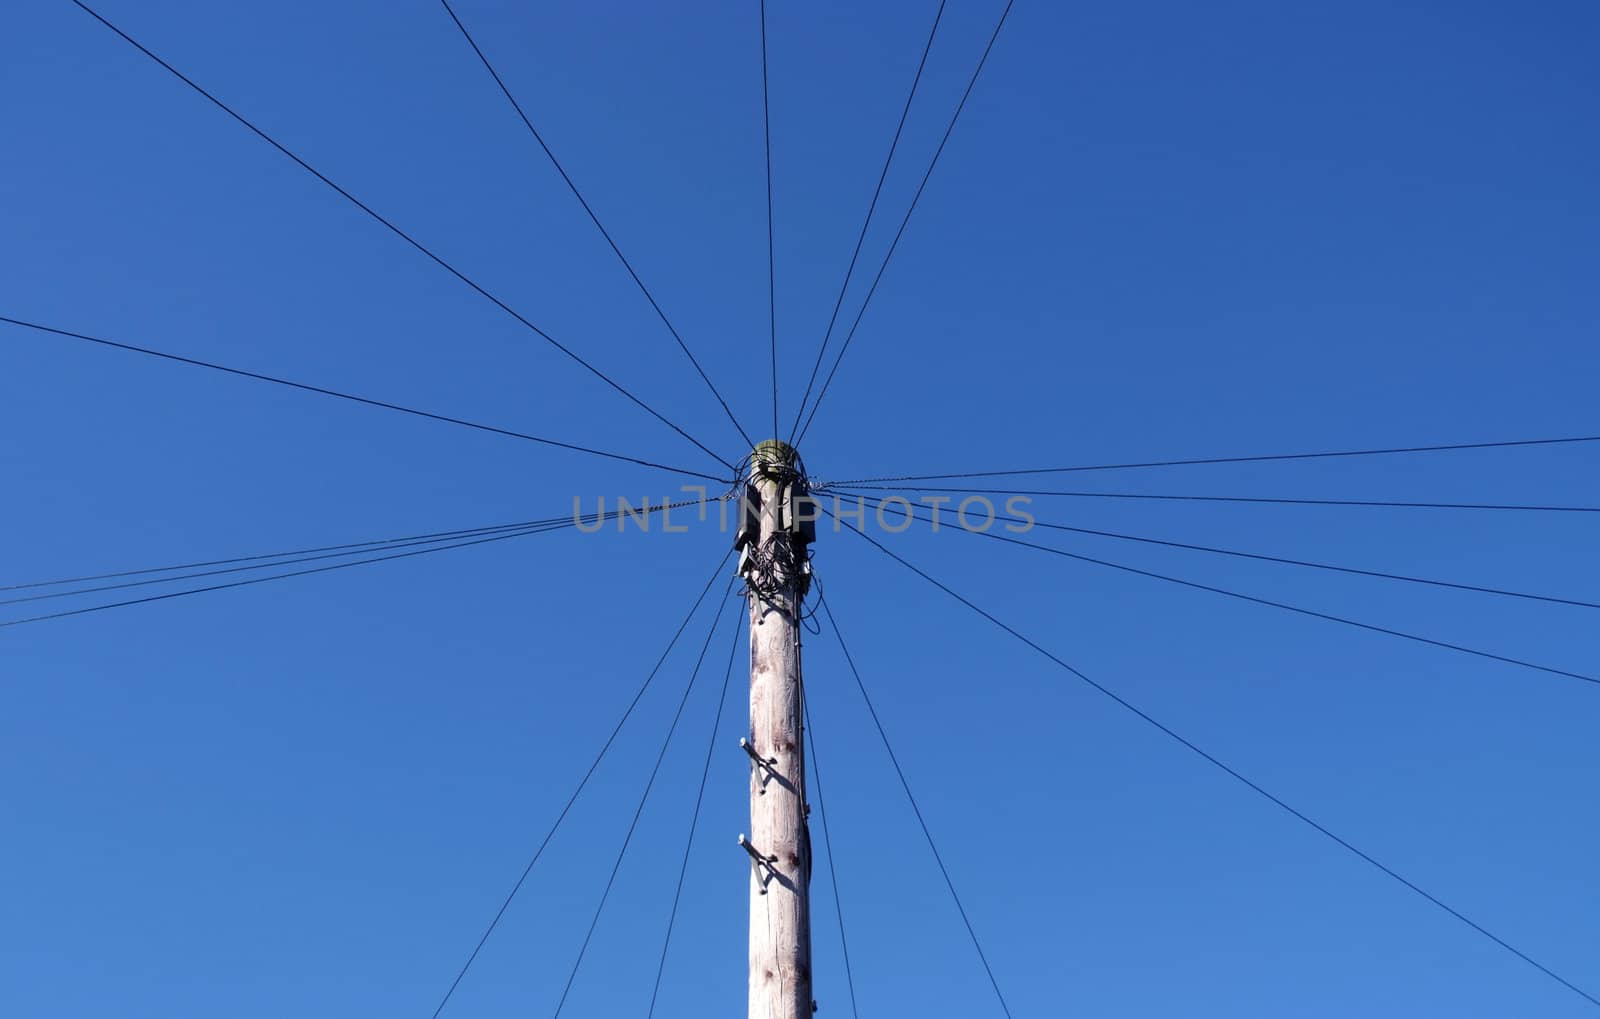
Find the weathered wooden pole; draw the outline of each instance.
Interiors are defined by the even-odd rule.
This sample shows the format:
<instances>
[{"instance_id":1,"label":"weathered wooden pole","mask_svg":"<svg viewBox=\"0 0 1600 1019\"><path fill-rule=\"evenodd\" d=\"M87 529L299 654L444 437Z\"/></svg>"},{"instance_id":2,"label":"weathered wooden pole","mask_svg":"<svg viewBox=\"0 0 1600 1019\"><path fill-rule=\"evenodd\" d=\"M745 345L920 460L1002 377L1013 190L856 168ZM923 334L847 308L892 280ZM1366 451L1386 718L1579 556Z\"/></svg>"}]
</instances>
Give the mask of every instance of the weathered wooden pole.
<instances>
[{"instance_id":1,"label":"weathered wooden pole","mask_svg":"<svg viewBox=\"0 0 1600 1019\"><path fill-rule=\"evenodd\" d=\"M773 439L758 445L752 457L741 529L736 541L741 550L740 571L746 580L750 615L750 734L744 748L750 757L750 837L742 842L751 862L749 933L748 1019L810 1019L814 1006L811 975L809 889L811 858L806 812L799 613L810 575L806 547L815 535L814 511L792 447Z\"/></svg>"}]
</instances>

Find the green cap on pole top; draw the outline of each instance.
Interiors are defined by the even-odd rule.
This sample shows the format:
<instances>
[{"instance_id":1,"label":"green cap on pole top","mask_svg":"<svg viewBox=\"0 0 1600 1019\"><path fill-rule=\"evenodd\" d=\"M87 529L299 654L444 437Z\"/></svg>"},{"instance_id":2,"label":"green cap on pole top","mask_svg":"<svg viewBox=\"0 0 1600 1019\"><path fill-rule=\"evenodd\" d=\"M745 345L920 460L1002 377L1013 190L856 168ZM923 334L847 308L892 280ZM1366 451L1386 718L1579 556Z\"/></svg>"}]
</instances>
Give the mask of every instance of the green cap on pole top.
<instances>
[{"instance_id":1,"label":"green cap on pole top","mask_svg":"<svg viewBox=\"0 0 1600 1019\"><path fill-rule=\"evenodd\" d=\"M776 439L770 439L758 443L753 450L750 463L752 475L758 475L774 478L792 477L796 473L797 451L787 443Z\"/></svg>"}]
</instances>

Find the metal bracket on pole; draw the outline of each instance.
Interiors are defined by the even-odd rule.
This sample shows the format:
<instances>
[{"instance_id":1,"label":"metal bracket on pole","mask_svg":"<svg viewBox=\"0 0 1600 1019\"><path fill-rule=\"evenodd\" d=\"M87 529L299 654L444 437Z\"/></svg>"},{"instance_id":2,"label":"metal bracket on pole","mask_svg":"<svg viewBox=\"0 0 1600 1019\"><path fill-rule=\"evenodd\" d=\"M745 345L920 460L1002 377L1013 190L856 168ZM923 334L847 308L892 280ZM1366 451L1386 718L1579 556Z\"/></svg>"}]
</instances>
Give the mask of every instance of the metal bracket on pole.
<instances>
[{"instance_id":1,"label":"metal bracket on pole","mask_svg":"<svg viewBox=\"0 0 1600 1019\"><path fill-rule=\"evenodd\" d=\"M740 738L739 743L741 748L749 756L755 767L762 771L761 786L761 794L765 794L767 784L771 781L781 779L775 768L777 757L762 758L747 738Z\"/></svg>"},{"instance_id":2,"label":"metal bracket on pole","mask_svg":"<svg viewBox=\"0 0 1600 1019\"><path fill-rule=\"evenodd\" d=\"M767 885L778 876L775 866L777 855L763 856L749 841L742 832L738 838L738 843L752 859L752 866L760 872L760 894L767 895Z\"/></svg>"}]
</instances>

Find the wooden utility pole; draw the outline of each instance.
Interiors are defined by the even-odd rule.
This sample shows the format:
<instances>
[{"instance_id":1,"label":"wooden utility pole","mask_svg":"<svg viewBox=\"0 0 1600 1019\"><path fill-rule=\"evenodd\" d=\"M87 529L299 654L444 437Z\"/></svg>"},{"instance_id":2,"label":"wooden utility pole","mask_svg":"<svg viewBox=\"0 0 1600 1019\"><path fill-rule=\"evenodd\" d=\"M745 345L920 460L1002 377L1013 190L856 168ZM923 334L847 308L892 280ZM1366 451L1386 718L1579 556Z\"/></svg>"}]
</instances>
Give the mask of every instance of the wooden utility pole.
<instances>
[{"instance_id":1,"label":"wooden utility pole","mask_svg":"<svg viewBox=\"0 0 1600 1019\"><path fill-rule=\"evenodd\" d=\"M814 509L798 469L795 451L785 443L771 439L758 445L753 453L737 545L741 551L740 572L746 578L750 617L750 735L744 745L750 760L751 836L740 839L751 861L749 933L748 1019L810 1019L813 1011L809 894L811 856L806 811L799 612L810 577L806 545L815 537Z\"/></svg>"}]
</instances>

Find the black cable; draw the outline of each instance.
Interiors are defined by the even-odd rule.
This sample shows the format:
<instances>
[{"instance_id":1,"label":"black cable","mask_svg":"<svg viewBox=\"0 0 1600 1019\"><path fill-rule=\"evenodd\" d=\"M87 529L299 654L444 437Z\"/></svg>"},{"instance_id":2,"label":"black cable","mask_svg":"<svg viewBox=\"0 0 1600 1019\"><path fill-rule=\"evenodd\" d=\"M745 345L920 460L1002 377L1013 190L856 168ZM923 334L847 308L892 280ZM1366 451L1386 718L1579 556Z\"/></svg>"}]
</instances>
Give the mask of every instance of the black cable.
<instances>
[{"instance_id":1,"label":"black cable","mask_svg":"<svg viewBox=\"0 0 1600 1019\"><path fill-rule=\"evenodd\" d=\"M630 844L686 705L694 687L720 618L720 610L714 612L710 628L653 765L606 883L553 1015L559 1017L567 999ZM737 615L735 629L737 633Z\"/></svg>"},{"instance_id":2,"label":"black cable","mask_svg":"<svg viewBox=\"0 0 1600 1019\"><path fill-rule=\"evenodd\" d=\"M769 265L769 324L771 355L771 377L773 412L773 440L778 437L778 388L775 303L775 267L771 149L766 14L766 1L759 0L760 18L764 144L766 187L767 230Z\"/></svg>"},{"instance_id":3,"label":"black cable","mask_svg":"<svg viewBox=\"0 0 1600 1019\"><path fill-rule=\"evenodd\" d=\"M723 684L718 699L696 798L659 959L647 1017L653 1017L658 998L665 965L686 876L687 869L701 811L711 763L731 681L732 670L738 647L741 630L740 619L736 618Z\"/></svg>"},{"instance_id":4,"label":"black cable","mask_svg":"<svg viewBox=\"0 0 1600 1019\"><path fill-rule=\"evenodd\" d=\"M351 567L406 558L496 541L575 526L576 521L567 521L565 525L514 530L450 544L436 545L405 552L236 581L47 614L0 622L2 628L165 600L191 595L252 585L276 580L335 571ZM699 504L692 500L650 508L648 512ZM612 513L594 519L614 519L617 514Z\"/></svg>"},{"instance_id":5,"label":"black cable","mask_svg":"<svg viewBox=\"0 0 1600 1019\"><path fill-rule=\"evenodd\" d=\"M794 445L796 435L819 372L869 228L923 74L947 1L940 0L930 31L901 114L846 271L826 330L789 435L788 445Z\"/></svg>"},{"instance_id":6,"label":"black cable","mask_svg":"<svg viewBox=\"0 0 1600 1019\"><path fill-rule=\"evenodd\" d=\"M238 122L428 258L629 400L729 469L732 465L582 357L561 343L420 242L316 169L299 156L98 13L81 0L70 1Z\"/></svg>"},{"instance_id":7,"label":"black cable","mask_svg":"<svg viewBox=\"0 0 1600 1019\"><path fill-rule=\"evenodd\" d=\"M477 430L675 473L717 481L726 480L709 474L665 465L624 455L559 441L441 414L411 408L384 401L178 355L0 315L0 322L46 333L225 373L240 377L274 384L441 422L459 425Z\"/></svg>"},{"instance_id":8,"label":"black cable","mask_svg":"<svg viewBox=\"0 0 1600 1019\"><path fill-rule=\"evenodd\" d=\"M686 629L733 554L731 549L722 558L645 679L628 704L599 751L590 764L489 923L432 1014L431 1019L438 1019L468 971L586 786Z\"/></svg>"},{"instance_id":9,"label":"black cable","mask_svg":"<svg viewBox=\"0 0 1600 1019\"><path fill-rule=\"evenodd\" d=\"M857 534L891 558L1109 699L1295 818L1518 958L1594 1005L1600 1006L1600 1000L1539 962L1297 809L1107 687L1094 680L921 569L895 553L862 530Z\"/></svg>"},{"instance_id":10,"label":"black cable","mask_svg":"<svg viewBox=\"0 0 1600 1019\"><path fill-rule=\"evenodd\" d=\"M1036 527L1226 556L1417 584L1577 607L1600 609L1600 603L1412 576L1263 554L1067 525L1037 520L1025 521L1015 516L997 515L996 521L1027 523L1029 527ZM883 505L885 500L863 495L861 499L875 505Z\"/></svg>"},{"instance_id":11,"label":"black cable","mask_svg":"<svg viewBox=\"0 0 1600 1019\"><path fill-rule=\"evenodd\" d=\"M480 528L428 533L392 538L292 550L278 553L258 554L169 566L128 570L64 579L0 586L0 591L31 589L162 572L167 572L263 560L277 560L292 556L343 550L371 551L379 547L428 539L446 539L537 525L548 521L529 521L516 524L496 525ZM267 567L277 564L267 563Z\"/></svg>"},{"instance_id":12,"label":"black cable","mask_svg":"<svg viewBox=\"0 0 1600 1019\"><path fill-rule=\"evenodd\" d=\"M509 532L475 540L443 545L369 559L357 560L320 567L236 581L76 609L0 622L0 628L8 627L170 599L191 595L246 586L276 580L327 572L357 566L420 555L536 533L542 533L542 529Z\"/></svg>"},{"instance_id":13,"label":"black cable","mask_svg":"<svg viewBox=\"0 0 1600 1019\"><path fill-rule=\"evenodd\" d=\"M534 139L538 144L624 267L720 405L748 447L753 447L754 443L735 417L729 406L686 343L580 191L470 32L447 0L440 0L445 10Z\"/></svg>"},{"instance_id":14,"label":"black cable","mask_svg":"<svg viewBox=\"0 0 1600 1019\"><path fill-rule=\"evenodd\" d=\"M1186 587L1222 595L1242 601L1280 609L1302 615L1404 639L1435 647L1593 684L1600 684L1600 678L1447 642L1265 598L1141 569L987 531L971 531L960 527L944 529L975 534L1012 544L1047 552L1060 556ZM912 519L928 521L912 513ZM894 511L906 515L898 506Z\"/></svg>"},{"instance_id":15,"label":"black cable","mask_svg":"<svg viewBox=\"0 0 1600 1019\"><path fill-rule=\"evenodd\" d=\"M819 604L832 629L869 713L941 873L1002 1009L1007 1016L1011 1014L974 928L960 899L948 870L936 846L928 826L859 673L825 597L819 599Z\"/></svg>"},{"instance_id":16,"label":"black cable","mask_svg":"<svg viewBox=\"0 0 1600 1019\"><path fill-rule=\"evenodd\" d=\"M1410 583L1577 607L1600 609L1600 603L1418 577L1269 555L1070 526L1035 520L1034 526L1161 546L1203 552L1232 557Z\"/></svg>"},{"instance_id":17,"label":"black cable","mask_svg":"<svg viewBox=\"0 0 1600 1019\"><path fill-rule=\"evenodd\" d=\"M270 561L140 580L107 584L94 587L52 592L0 600L0 606L90 594L155 584L172 583L212 576L267 569L335 558L344 558L383 548L402 548L436 544L449 539L435 537L407 541L397 539L349 551L331 551L316 555L277 559ZM449 536L463 537L515 531L529 533L571 525L571 517L465 530Z\"/></svg>"},{"instance_id":18,"label":"black cable","mask_svg":"<svg viewBox=\"0 0 1600 1019\"><path fill-rule=\"evenodd\" d=\"M1233 503L1394 508L1586 513L1600 513L1600 507L1548 505L1466 503L1269 497L1211 496L1207 495L1045 490L944 487L918 486L898 489L885 486L832 484L825 487L829 490L850 491L923 491L996 495L1017 495L1167 501L1187 501Z\"/></svg>"},{"instance_id":19,"label":"black cable","mask_svg":"<svg viewBox=\"0 0 1600 1019\"><path fill-rule=\"evenodd\" d=\"M811 721L812 715L806 698L804 681L801 681L802 716L806 723L805 735L810 747L810 756L807 771L808 780L815 779L818 814L823 836L824 847L828 858L829 879L834 901L848 990L854 1019L860 1019L847 940L845 918L843 912L834 854L825 811L824 795L818 756Z\"/></svg>"},{"instance_id":20,"label":"black cable","mask_svg":"<svg viewBox=\"0 0 1600 1019\"><path fill-rule=\"evenodd\" d=\"M920 182L903 219L868 290L827 376L796 439L795 444L803 440L855 334L911 218L913 212L967 102L1015 1L1008 0L960 100Z\"/></svg>"},{"instance_id":21,"label":"black cable","mask_svg":"<svg viewBox=\"0 0 1600 1019\"><path fill-rule=\"evenodd\" d=\"M1153 468L1176 466L1241 463L1435 452L1597 442L1600 436L1565 437L1355 450L1169 460L1132 463L1068 466L1010 470L865 478L836 483L849 485L883 482L961 479L1055 473Z\"/></svg>"}]
</instances>

